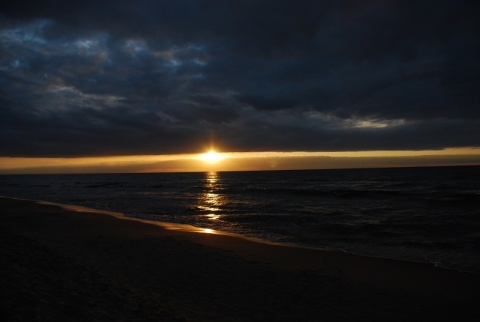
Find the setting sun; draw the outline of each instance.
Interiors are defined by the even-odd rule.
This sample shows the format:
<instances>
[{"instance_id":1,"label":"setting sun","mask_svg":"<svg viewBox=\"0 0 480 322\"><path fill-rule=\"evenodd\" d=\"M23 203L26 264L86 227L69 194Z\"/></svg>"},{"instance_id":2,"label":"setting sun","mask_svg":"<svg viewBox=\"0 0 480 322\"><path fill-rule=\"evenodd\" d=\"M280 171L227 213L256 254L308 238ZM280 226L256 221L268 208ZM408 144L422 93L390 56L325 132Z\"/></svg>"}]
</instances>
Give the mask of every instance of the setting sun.
<instances>
[{"instance_id":1,"label":"setting sun","mask_svg":"<svg viewBox=\"0 0 480 322\"><path fill-rule=\"evenodd\" d=\"M221 153L219 153L213 150L210 150L210 151L201 155L200 158L202 160L209 163L215 163L225 158L224 157Z\"/></svg>"}]
</instances>

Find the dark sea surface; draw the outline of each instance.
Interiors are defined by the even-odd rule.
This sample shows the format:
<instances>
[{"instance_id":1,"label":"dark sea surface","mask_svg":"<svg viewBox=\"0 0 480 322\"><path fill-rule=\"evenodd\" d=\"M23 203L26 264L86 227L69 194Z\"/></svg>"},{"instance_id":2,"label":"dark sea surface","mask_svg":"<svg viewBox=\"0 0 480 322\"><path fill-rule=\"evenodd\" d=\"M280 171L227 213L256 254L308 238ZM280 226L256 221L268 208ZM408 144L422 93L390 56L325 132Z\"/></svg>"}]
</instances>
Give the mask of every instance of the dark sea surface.
<instances>
[{"instance_id":1,"label":"dark sea surface","mask_svg":"<svg viewBox=\"0 0 480 322\"><path fill-rule=\"evenodd\" d=\"M480 167L460 167L283 171L194 173L114 174L54 175L0 175L0 195L78 205L121 212L128 216L168 222L182 223L274 241L326 248L371 256L433 263L440 267L480 273Z\"/></svg>"}]
</instances>

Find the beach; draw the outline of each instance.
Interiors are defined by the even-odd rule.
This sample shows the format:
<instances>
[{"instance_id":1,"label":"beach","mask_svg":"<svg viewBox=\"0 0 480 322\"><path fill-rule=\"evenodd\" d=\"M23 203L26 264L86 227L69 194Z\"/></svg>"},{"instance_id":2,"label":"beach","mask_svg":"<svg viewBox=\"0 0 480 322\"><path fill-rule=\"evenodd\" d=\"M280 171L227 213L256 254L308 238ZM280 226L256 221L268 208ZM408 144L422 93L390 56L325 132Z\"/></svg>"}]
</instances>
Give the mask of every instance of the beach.
<instances>
[{"instance_id":1,"label":"beach","mask_svg":"<svg viewBox=\"0 0 480 322\"><path fill-rule=\"evenodd\" d=\"M63 207L59 205L0 197L0 229L2 258L1 273L2 321L387 321L477 321L480 317L480 275L437 268L430 264L366 257L346 253L276 244L180 225L169 225L125 217L119 214L79 207Z\"/></svg>"}]
</instances>

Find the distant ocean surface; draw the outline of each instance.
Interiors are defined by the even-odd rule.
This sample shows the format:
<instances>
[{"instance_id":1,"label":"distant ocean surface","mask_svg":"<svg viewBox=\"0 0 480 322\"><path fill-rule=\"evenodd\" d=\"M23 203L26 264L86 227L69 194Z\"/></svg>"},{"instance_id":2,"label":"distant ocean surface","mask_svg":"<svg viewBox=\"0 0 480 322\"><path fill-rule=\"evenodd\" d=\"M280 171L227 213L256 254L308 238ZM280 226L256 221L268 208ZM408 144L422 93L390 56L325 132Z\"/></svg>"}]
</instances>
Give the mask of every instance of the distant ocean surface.
<instances>
[{"instance_id":1,"label":"distant ocean surface","mask_svg":"<svg viewBox=\"0 0 480 322\"><path fill-rule=\"evenodd\" d=\"M330 249L371 256L433 263L438 266L458 270L480 273L480 167L457 167L283 171L186 173L118 174L52 175L0 175L0 195L13 197L80 205L123 213L128 216L168 222L181 223L275 241Z\"/></svg>"}]
</instances>

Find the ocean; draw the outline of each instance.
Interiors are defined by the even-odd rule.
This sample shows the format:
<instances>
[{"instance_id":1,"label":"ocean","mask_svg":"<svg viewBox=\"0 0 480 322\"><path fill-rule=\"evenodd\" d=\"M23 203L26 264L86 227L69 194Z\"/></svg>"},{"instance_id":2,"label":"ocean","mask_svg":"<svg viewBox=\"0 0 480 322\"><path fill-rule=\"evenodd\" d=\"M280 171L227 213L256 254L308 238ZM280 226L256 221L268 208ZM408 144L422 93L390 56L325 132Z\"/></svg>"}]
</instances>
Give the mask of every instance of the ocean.
<instances>
[{"instance_id":1,"label":"ocean","mask_svg":"<svg viewBox=\"0 0 480 322\"><path fill-rule=\"evenodd\" d=\"M431 263L441 267L480 274L480 166L456 167L276 171L184 173L116 174L22 175L0 175L0 195L4 196L86 206L98 209L120 212L128 216L166 222L180 223L272 241L334 250L370 256Z\"/></svg>"}]
</instances>

